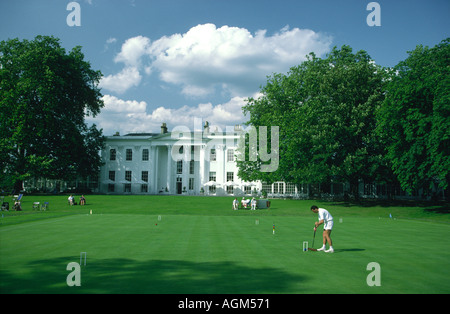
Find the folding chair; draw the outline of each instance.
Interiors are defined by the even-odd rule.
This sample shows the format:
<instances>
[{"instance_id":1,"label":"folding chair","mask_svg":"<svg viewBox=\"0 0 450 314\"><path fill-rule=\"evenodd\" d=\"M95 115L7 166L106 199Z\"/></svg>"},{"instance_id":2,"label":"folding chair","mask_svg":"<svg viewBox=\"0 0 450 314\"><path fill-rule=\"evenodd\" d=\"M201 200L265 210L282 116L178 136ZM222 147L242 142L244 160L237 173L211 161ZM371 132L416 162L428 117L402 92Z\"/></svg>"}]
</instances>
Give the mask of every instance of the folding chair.
<instances>
[{"instance_id":1,"label":"folding chair","mask_svg":"<svg viewBox=\"0 0 450 314\"><path fill-rule=\"evenodd\" d=\"M36 210L40 210L40 202L33 202L33 208L31 209Z\"/></svg>"}]
</instances>

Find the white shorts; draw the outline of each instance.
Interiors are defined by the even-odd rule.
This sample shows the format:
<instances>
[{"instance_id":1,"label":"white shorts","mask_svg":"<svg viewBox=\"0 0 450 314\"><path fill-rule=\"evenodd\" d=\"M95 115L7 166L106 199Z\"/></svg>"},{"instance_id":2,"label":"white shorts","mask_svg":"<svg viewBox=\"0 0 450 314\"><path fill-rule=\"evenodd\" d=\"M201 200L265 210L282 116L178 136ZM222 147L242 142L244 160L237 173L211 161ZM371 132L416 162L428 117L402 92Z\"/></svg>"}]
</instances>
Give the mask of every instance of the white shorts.
<instances>
[{"instance_id":1,"label":"white shorts","mask_svg":"<svg viewBox=\"0 0 450 314\"><path fill-rule=\"evenodd\" d=\"M327 220L329 221L324 221L324 230L332 230L333 226L333 220Z\"/></svg>"}]
</instances>

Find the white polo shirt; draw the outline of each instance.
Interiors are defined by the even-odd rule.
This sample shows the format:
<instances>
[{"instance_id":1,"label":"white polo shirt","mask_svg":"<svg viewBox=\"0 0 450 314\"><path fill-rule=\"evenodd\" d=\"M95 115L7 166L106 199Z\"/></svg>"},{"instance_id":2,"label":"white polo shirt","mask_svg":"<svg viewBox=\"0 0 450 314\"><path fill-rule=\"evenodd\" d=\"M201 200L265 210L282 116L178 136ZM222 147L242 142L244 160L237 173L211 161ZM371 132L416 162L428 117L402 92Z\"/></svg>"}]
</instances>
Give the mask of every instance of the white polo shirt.
<instances>
[{"instance_id":1,"label":"white polo shirt","mask_svg":"<svg viewBox=\"0 0 450 314\"><path fill-rule=\"evenodd\" d=\"M333 218L329 212L326 209L320 208L318 210L319 221L323 219L324 221L324 223L326 223L333 220Z\"/></svg>"},{"instance_id":2,"label":"white polo shirt","mask_svg":"<svg viewBox=\"0 0 450 314\"><path fill-rule=\"evenodd\" d=\"M318 212L319 217L319 221L323 219L324 221L324 230L332 230L333 226L333 218L329 212L325 209L321 208L319 208L319 214Z\"/></svg>"}]
</instances>

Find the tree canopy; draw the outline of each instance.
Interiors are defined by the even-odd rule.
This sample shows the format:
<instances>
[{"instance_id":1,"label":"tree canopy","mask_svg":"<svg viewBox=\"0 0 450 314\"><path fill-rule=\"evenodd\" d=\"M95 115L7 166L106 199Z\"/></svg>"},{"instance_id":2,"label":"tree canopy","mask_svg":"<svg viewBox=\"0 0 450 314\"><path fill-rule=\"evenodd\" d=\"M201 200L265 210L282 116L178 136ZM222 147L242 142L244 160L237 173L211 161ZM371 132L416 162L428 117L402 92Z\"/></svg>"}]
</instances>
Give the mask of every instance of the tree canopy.
<instances>
[{"instance_id":1,"label":"tree canopy","mask_svg":"<svg viewBox=\"0 0 450 314\"><path fill-rule=\"evenodd\" d=\"M408 58L397 65L386 88L386 99L379 113L379 132L386 146L386 155L392 164L392 168L398 179L403 189L410 192L415 189L423 188L427 191L434 183L446 190L450 180L450 44L450 39L446 39L439 44L432 48L417 46L415 50L409 52Z\"/></svg>"},{"instance_id":2,"label":"tree canopy","mask_svg":"<svg viewBox=\"0 0 450 314\"><path fill-rule=\"evenodd\" d=\"M98 84L102 75L100 71L94 71L84 57L80 47L76 47L67 53L61 46L59 40L53 37L37 36L33 41L14 39L0 42L0 171L2 178L0 185L6 186L14 184L16 189L20 189L22 181L30 177L40 177L69 180L79 176L84 177L97 173L101 164L99 152L103 145L102 131L94 125L89 127L85 122L85 115L97 115L103 106L102 96Z\"/></svg>"}]
</instances>

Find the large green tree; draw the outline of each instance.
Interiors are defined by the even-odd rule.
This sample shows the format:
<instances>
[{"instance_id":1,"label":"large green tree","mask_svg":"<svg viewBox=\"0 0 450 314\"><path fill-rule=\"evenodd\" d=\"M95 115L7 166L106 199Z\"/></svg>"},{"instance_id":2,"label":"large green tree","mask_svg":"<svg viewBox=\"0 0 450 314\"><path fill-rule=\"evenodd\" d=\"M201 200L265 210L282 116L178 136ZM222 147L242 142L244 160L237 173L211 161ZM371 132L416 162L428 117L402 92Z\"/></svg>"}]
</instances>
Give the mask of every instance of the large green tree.
<instances>
[{"instance_id":1,"label":"large green tree","mask_svg":"<svg viewBox=\"0 0 450 314\"><path fill-rule=\"evenodd\" d=\"M427 190L435 184L444 189L448 188L450 179L450 39L446 39L439 44L432 48L417 46L415 50L409 52L409 57L397 65L386 89L386 98L378 117L379 121L379 132L386 145L386 154L403 189L410 192L415 189L423 188Z\"/></svg>"},{"instance_id":2,"label":"large green tree","mask_svg":"<svg viewBox=\"0 0 450 314\"><path fill-rule=\"evenodd\" d=\"M59 40L53 37L37 36L33 41L13 39L0 42L0 174L3 186L12 185L19 190L23 180L33 176L69 180L77 176L84 177L94 174L98 171L101 164L99 152L103 145L102 132L93 125L89 127L85 122L85 115L97 115L103 106L100 90L98 84L102 74L92 69L89 62L85 61L80 47L76 47L67 53L61 46Z\"/></svg>"},{"instance_id":3,"label":"large green tree","mask_svg":"<svg viewBox=\"0 0 450 314\"><path fill-rule=\"evenodd\" d=\"M383 151L376 138L375 130L376 124L375 114L384 99L383 86L388 72L376 65L365 51L354 53L349 46L344 46L340 49L335 48L323 60L310 53L307 60L298 66L291 68L287 74L273 74L261 90L262 96L256 99L250 98L243 111L250 115L249 124L256 127L263 126L279 126L279 147L280 161L277 171L270 173L262 173L257 170L259 163L247 160L238 162L240 177L247 180L258 179L270 182L281 180L298 183L328 183L332 181L350 182L353 194L358 195L357 187L359 179L376 180L378 176L384 176L390 172L382 155Z\"/></svg>"}]
</instances>

